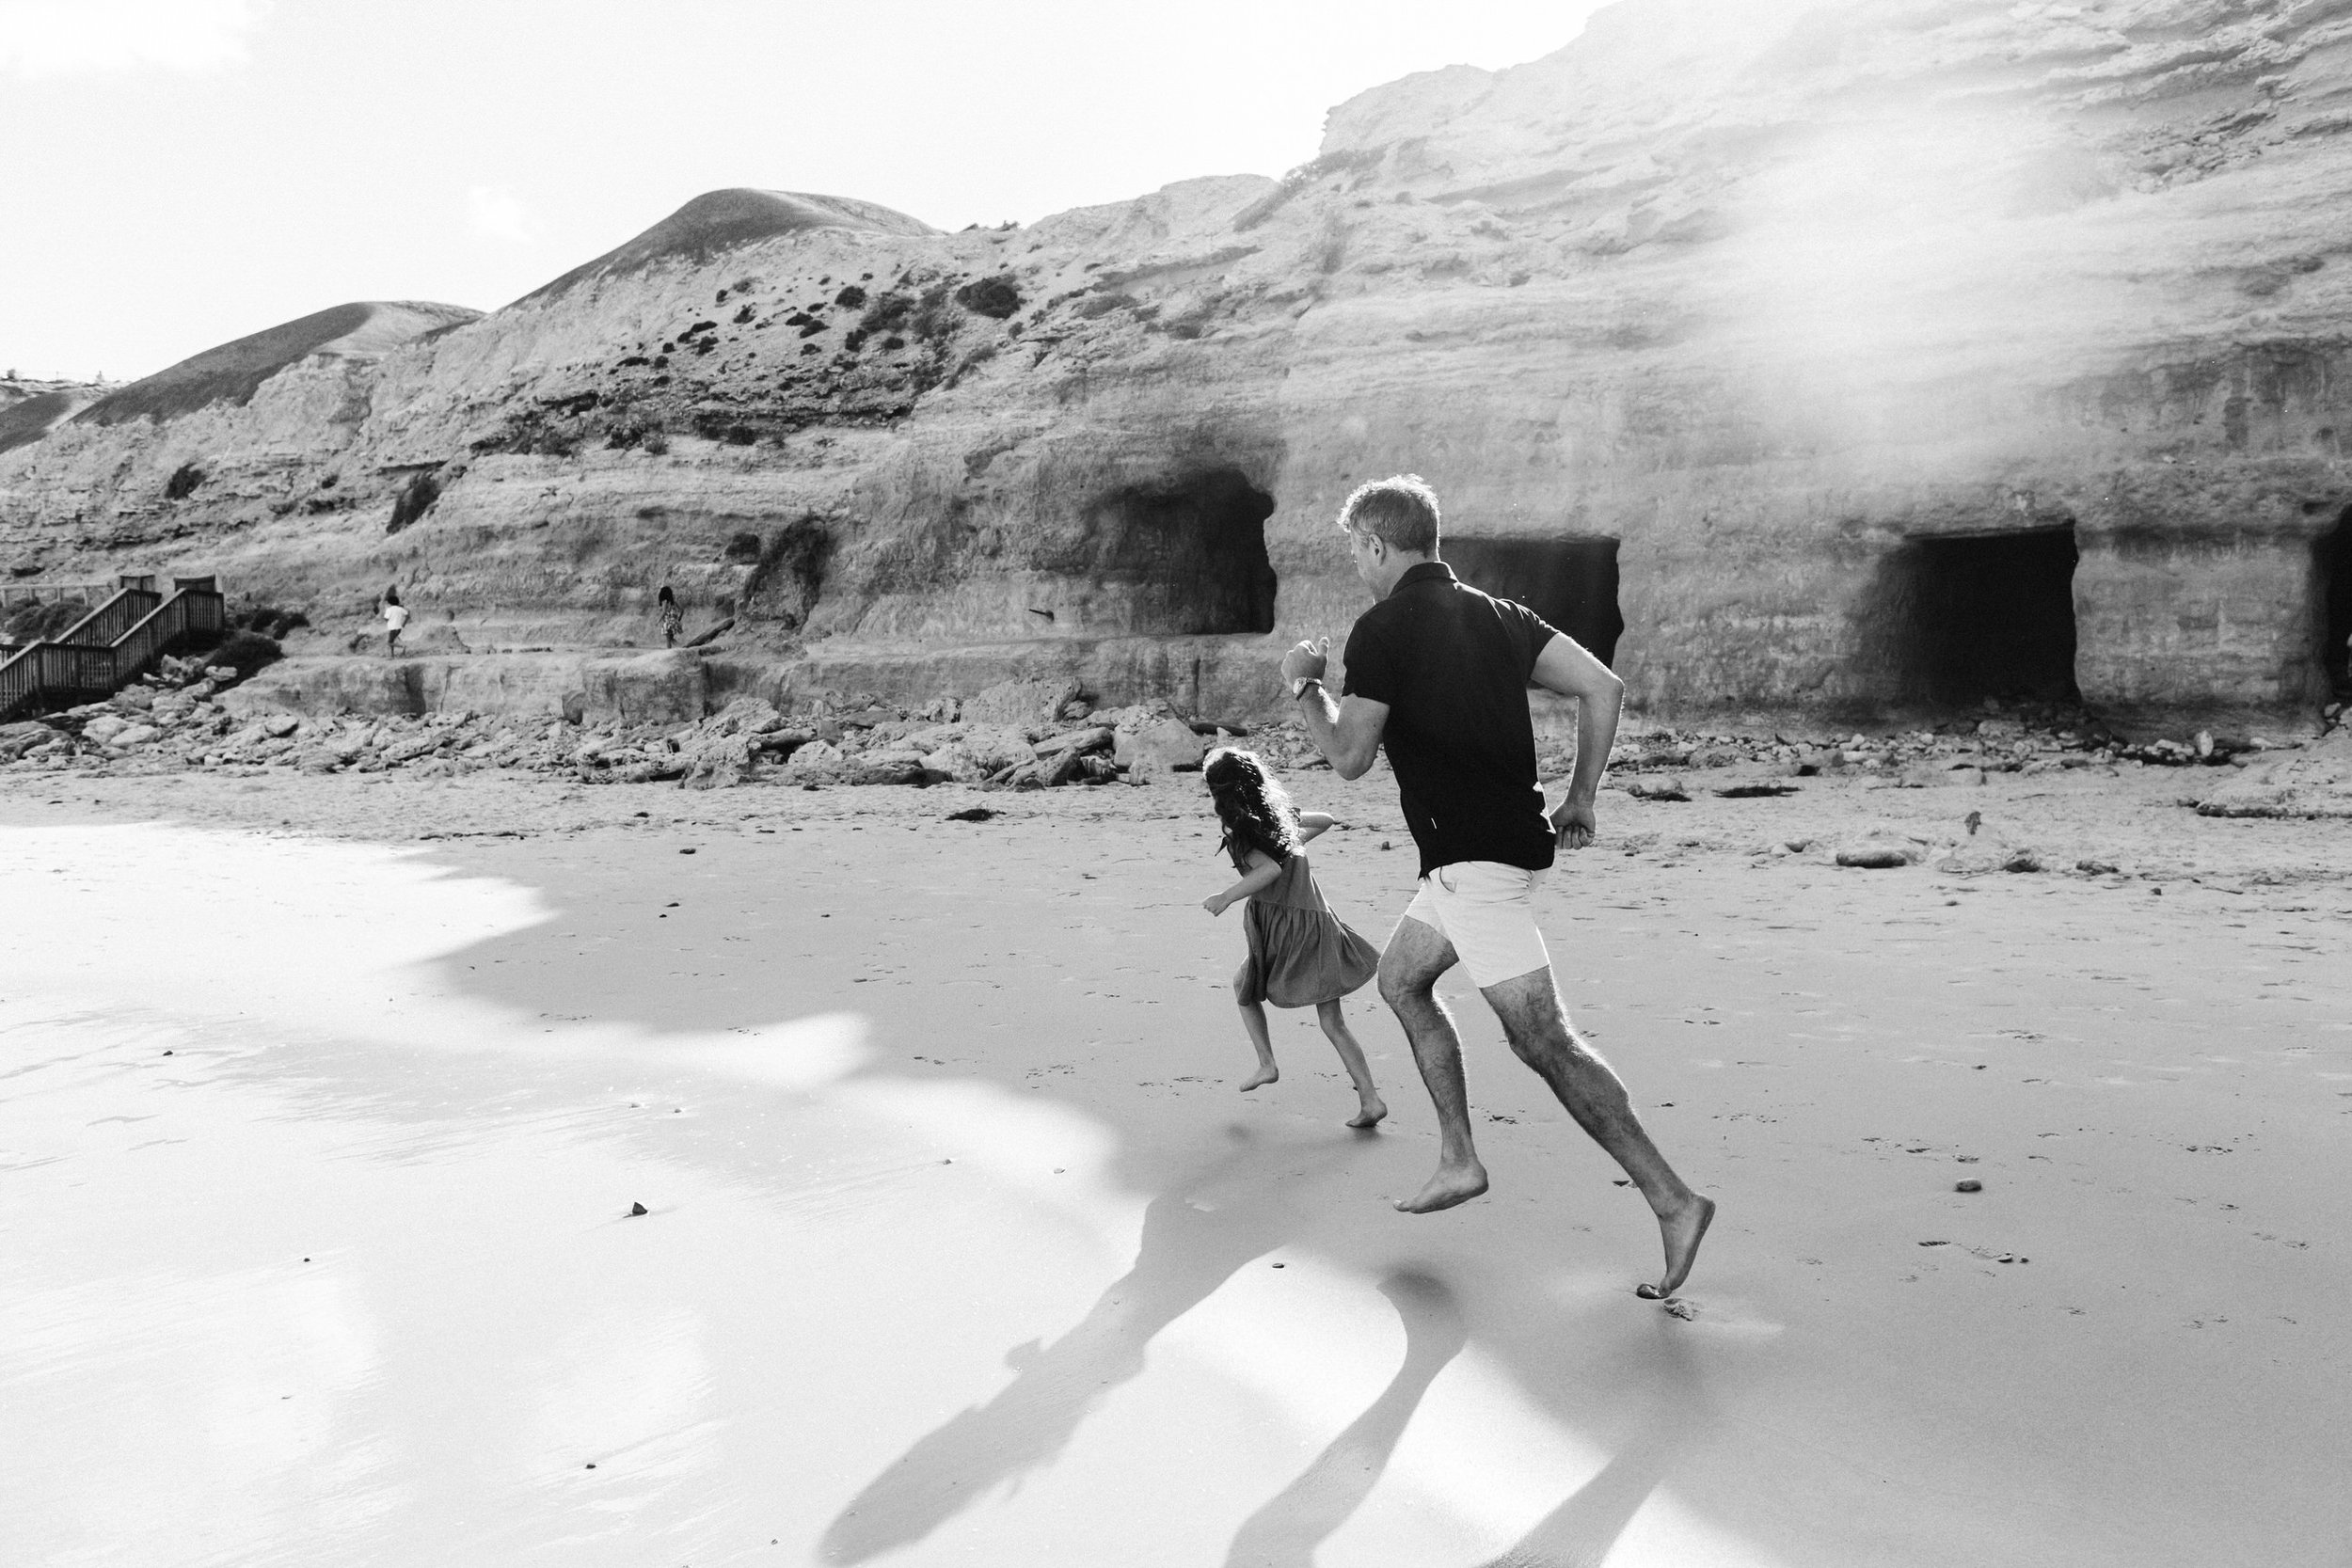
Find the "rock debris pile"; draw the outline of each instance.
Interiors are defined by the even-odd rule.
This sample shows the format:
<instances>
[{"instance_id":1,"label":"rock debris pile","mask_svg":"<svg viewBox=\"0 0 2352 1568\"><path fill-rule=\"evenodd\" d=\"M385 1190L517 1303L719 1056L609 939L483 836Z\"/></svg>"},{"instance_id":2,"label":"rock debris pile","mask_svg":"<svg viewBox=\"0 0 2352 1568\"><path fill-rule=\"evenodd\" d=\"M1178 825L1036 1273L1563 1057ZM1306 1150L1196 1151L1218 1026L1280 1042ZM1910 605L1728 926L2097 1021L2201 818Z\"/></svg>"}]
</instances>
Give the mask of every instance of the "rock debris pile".
<instances>
[{"instance_id":1,"label":"rock debris pile","mask_svg":"<svg viewBox=\"0 0 2352 1568\"><path fill-rule=\"evenodd\" d=\"M953 784L1014 790L1116 783L1145 785L1197 768L1220 744L1247 745L1279 770L1326 767L1295 717L1255 726L1189 715L1167 700L1098 710L1073 682L1006 681L966 700L945 696L915 709L866 693L830 692L784 708L762 697L739 697L698 722L590 722L448 711L415 717L310 716L262 710L235 692L235 669L169 658L161 671L104 701L0 727L0 768L146 772L196 768L453 776L492 768L561 776L590 784L669 784L706 789L758 782L809 787ZM2255 768L2235 790L2210 790L2209 814L2309 815L2278 803L2314 800L2308 761L2291 781L2278 771L2303 752L2300 743L2209 733L2127 742L2080 710L2022 708L1887 735L1731 734L1657 727L1621 736L1610 770L1636 799L1674 802L1701 790L1725 797L1791 793L1795 778L1845 777L1904 789L1981 785L1989 775L2138 766ZM1568 745L1547 739L1538 761L1546 778L1564 777L1574 764ZM2338 704L2315 753L2342 748L2352 711Z\"/></svg>"},{"instance_id":2,"label":"rock debris pile","mask_svg":"<svg viewBox=\"0 0 2352 1568\"><path fill-rule=\"evenodd\" d=\"M0 767L155 773L195 768L230 770L379 773L431 779L495 768L566 776L590 784L675 783L683 787L727 787L757 781L806 786L956 784L1016 789L1116 783L1143 785L1198 767L1208 751L1245 733L1183 715L1165 701L1098 710L1066 683L1006 682L966 701L945 697L914 711L866 694L831 694L787 715L765 698L744 697L695 723L578 723L458 711L414 717L316 716L237 710L234 670L167 658L163 672L102 702L0 728ZM1278 735L1268 753L1283 766L1312 756L1302 735Z\"/></svg>"},{"instance_id":3,"label":"rock debris pile","mask_svg":"<svg viewBox=\"0 0 2352 1568\"><path fill-rule=\"evenodd\" d=\"M2128 766L2249 768L2265 753L2295 744L2259 736L2218 736L2205 730L2178 738L2124 739L2080 709L2019 707L1886 736L1732 735L1659 728L1621 740L1612 755L1612 773L1632 776L1631 793L1649 798L1673 798L1684 784L1672 776L1682 770L1742 767L1786 777L1861 776L1909 788L1979 785L1991 772L2041 774L2064 769ZM1573 757L1554 750L1542 758L1546 773L1566 770Z\"/></svg>"}]
</instances>

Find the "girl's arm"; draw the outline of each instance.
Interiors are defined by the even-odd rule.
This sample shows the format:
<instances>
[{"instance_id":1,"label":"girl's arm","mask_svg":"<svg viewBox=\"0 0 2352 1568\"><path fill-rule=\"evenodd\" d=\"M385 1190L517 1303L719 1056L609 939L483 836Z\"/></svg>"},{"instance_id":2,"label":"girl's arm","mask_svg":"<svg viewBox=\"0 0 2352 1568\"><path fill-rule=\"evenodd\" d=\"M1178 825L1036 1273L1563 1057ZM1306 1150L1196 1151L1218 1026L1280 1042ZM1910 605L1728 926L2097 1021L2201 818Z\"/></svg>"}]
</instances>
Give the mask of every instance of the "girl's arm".
<instances>
[{"instance_id":1,"label":"girl's arm","mask_svg":"<svg viewBox=\"0 0 2352 1568\"><path fill-rule=\"evenodd\" d=\"M1272 885L1280 876L1281 864L1263 852L1253 848L1248 852L1248 861L1251 867L1233 886L1203 901L1202 907L1214 916L1220 915L1232 903L1246 899Z\"/></svg>"},{"instance_id":2,"label":"girl's arm","mask_svg":"<svg viewBox=\"0 0 2352 1568\"><path fill-rule=\"evenodd\" d=\"M1339 824L1337 818L1327 814L1317 812L1302 812L1296 815L1301 843L1310 841Z\"/></svg>"}]
</instances>

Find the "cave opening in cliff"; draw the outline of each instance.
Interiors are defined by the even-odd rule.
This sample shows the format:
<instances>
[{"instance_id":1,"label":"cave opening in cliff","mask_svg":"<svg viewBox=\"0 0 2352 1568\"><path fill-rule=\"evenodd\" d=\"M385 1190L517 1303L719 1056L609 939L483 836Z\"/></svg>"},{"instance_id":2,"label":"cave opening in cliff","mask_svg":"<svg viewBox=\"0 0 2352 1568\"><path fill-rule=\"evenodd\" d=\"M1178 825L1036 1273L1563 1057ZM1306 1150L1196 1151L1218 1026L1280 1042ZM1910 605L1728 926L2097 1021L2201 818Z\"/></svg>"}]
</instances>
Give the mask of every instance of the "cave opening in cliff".
<instances>
[{"instance_id":1,"label":"cave opening in cliff","mask_svg":"<svg viewBox=\"0 0 2352 1568\"><path fill-rule=\"evenodd\" d=\"M1088 560L1083 568L1099 585L1120 591L1122 629L1136 635L1194 635L1267 632L1273 630L1277 580L1265 546L1264 524L1275 509L1274 499L1233 467L1199 470L1169 481L1122 488L1093 505L1087 515Z\"/></svg>"},{"instance_id":2,"label":"cave opening in cliff","mask_svg":"<svg viewBox=\"0 0 2352 1568\"><path fill-rule=\"evenodd\" d=\"M1461 580L1490 594L1523 604L1611 666L1625 626L1619 608L1618 540L1603 538L1470 539L1448 537L1441 542L1441 554Z\"/></svg>"},{"instance_id":3,"label":"cave opening in cliff","mask_svg":"<svg viewBox=\"0 0 2352 1568\"><path fill-rule=\"evenodd\" d=\"M1908 541L1895 555L1894 627L1900 696L1939 705L1973 705L1989 699L2074 704L2081 701L2074 672L2076 636L2072 582L2079 555L2071 525L1989 535L1922 538Z\"/></svg>"},{"instance_id":4,"label":"cave opening in cliff","mask_svg":"<svg viewBox=\"0 0 2352 1568\"><path fill-rule=\"evenodd\" d=\"M836 544L833 531L818 514L804 514L775 532L764 545L756 533L739 532L732 536L724 555L728 561L742 564L748 555L752 567L741 584L739 600L745 611L776 621L790 629L804 627L822 593Z\"/></svg>"},{"instance_id":5,"label":"cave opening in cliff","mask_svg":"<svg viewBox=\"0 0 2352 1568\"><path fill-rule=\"evenodd\" d=\"M2347 640L2352 640L2352 510L2345 511L2333 529L2315 542L2314 552L2320 599L2319 618L2322 628L2321 661L2331 700L2352 699L2352 649L2347 649Z\"/></svg>"}]
</instances>

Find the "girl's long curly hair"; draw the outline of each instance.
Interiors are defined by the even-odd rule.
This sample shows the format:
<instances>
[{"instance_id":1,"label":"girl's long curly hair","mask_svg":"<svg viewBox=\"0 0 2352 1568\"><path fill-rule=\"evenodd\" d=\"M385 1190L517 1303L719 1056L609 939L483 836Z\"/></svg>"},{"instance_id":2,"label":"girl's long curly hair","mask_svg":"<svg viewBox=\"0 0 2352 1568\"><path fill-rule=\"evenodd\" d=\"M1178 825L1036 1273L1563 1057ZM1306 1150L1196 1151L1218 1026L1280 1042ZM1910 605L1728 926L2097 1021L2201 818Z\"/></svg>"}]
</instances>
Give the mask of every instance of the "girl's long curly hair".
<instances>
[{"instance_id":1,"label":"girl's long curly hair","mask_svg":"<svg viewBox=\"0 0 2352 1568\"><path fill-rule=\"evenodd\" d=\"M1282 863L1301 847L1294 801L1253 752L1224 747L1210 753L1204 761L1204 776L1225 832L1224 843L1239 858L1253 847Z\"/></svg>"}]
</instances>

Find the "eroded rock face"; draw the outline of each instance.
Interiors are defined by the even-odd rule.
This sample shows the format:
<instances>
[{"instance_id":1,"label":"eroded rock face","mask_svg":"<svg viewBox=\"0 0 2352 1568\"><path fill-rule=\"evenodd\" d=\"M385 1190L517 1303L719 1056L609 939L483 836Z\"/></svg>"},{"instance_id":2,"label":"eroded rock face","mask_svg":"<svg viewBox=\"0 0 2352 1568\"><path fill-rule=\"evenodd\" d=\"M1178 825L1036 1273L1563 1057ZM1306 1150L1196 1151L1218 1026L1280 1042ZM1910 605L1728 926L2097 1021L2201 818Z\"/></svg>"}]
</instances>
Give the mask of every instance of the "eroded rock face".
<instances>
[{"instance_id":1,"label":"eroded rock face","mask_svg":"<svg viewBox=\"0 0 2352 1568\"><path fill-rule=\"evenodd\" d=\"M2315 708L2325 690L2324 636L2352 614L2352 548L2328 543L2352 496L2341 453L2352 268L2337 233L2352 177L2352 3L2015 5L1640 0L1602 12L1569 48L1510 71L1450 68L1379 87L1333 110L1320 158L1283 180L1209 179L1012 230L944 234L869 204L781 193L719 192L512 307L355 358L302 357L230 401L104 424L72 420L0 457L0 562L218 571L240 590L355 628L389 580L480 648L650 641L655 591L674 585L695 629L735 616L729 657L767 669L737 686L773 702L830 685L925 699L1019 676L1240 713L1274 700L1273 655L1293 637L1343 631L1365 603L1329 519L1356 483L1409 468L1438 484L1465 576L1530 601L1613 660L1651 711L1875 710L1995 697L2083 698L2113 713Z\"/></svg>"}]
</instances>

